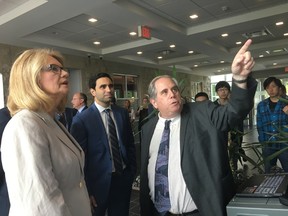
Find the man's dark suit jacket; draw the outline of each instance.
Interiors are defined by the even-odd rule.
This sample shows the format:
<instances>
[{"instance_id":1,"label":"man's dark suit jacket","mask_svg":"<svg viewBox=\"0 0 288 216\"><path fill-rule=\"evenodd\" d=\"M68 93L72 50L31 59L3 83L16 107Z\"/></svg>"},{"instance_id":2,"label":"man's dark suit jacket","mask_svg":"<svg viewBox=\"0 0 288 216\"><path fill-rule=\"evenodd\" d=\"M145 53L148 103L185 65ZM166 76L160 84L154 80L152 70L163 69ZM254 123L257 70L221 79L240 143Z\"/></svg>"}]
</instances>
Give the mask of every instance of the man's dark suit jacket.
<instances>
[{"instance_id":1,"label":"man's dark suit jacket","mask_svg":"<svg viewBox=\"0 0 288 216\"><path fill-rule=\"evenodd\" d=\"M181 114L180 138L181 168L186 185L199 211L202 216L222 216L226 215L226 206L235 193L235 189L234 182L229 164L226 144L223 139L223 132L234 126L237 121L247 115L253 106L253 101L257 83L254 79L249 78L248 86L248 90L241 89L234 85L229 104L224 106L216 106L213 102L207 101L200 103L188 103L184 105ZM158 115L150 120L143 126L141 160L140 198L141 216L152 216L155 210L149 194L148 177L147 169L149 157L149 150L151 139L153 135L155 127L158 121Z\"/></svg>"},{"instance_id":2,"label":"man's dark suit jacket","mask_svg":"<svg viewBox=\"0 0 288 216\"><path fill-rule=\"evenodd\" d=\"M10 205L7 188L5 176L2 164L1 155L0 153L0 216L8 216ZM9 111L7 107L0 109L0 148L1 146L1 141L4 129L6 125L11 118Z\"/></svg>"},{"instance_id":3,"label":"man's dark suit jacket","mask_svg":"<svg viewBox=\"0 0 288 216\"><path fill-rule=\"evenodd\" d=\"M71 129L71 133L81 146L85 153L85 178L89 194L94 196L98 204L102 204L106 202L109 194L112 172L112 166L109 143L106 131L99 111L94 103L89 108L74 117ZM111 107L117 127L119 138L119 143L121 152L124 162L129 170L131 170L131 187L132 185L133 179L136 172L136 160L134 139L128 113L127 110L116 105L112 105Z\"/></svg>"}]
</instances>

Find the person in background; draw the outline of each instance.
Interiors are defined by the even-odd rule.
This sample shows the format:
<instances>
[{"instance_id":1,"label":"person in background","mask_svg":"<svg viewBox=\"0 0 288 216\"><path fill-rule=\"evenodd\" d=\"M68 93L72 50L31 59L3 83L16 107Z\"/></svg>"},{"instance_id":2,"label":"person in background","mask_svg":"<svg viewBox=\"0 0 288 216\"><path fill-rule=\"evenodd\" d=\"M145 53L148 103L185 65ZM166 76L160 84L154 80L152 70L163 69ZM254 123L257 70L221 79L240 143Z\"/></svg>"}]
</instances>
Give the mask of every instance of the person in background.
<instances>
[{"instance_id":1,"label":"person in background","mask_svg":"<svg viewBox=\"0 0 288 216\"><path fill-rule=\"evenodd\" d=\"M224 81L220 81L216 84L215 89L215 90L219 98L214 101L214 103L219 105L223 105L227 104L229 99L230 93L230 84L228 82Z\"/></svg>"},{"instance_id":2,"label":"person in background","mask_svg":"<svg viewBox=\"0 0 288 216\"><path fill-rule=\"evenodd\" d=\"M142 103L138 108L136 112L136 116L138 116L139 117L138 122L138 131L140 132L139 135L139 140L141 144L141 129L144 124L150 119L146 118L148 117L148 108L149 102L148 97L144 97L142 100Z\"/></svg>"},{"instance_id":3,"label":"person in background","mask_svg":"<svg viewBox=\"0 0 288 216\"><path fill-rule=\"evenodd\" d=\"M205 92L198 92L195 96L195 102L199 102L209 100L209 97L207 93Z\"/></svg>"},{"instance_id":4,"label":"person in background","mask_svg":"<svg viewBox=\"0 0 288 216\"><path fill-rule=\"evenodd\" d=\"M88 108L87 103L87 98L86 94L85 94L81 92L78 92L74 94L72 99L71 102L72 105L74 109L76 109L79 111L76 113L81 113L83 111Z\"/></svg>"},{"instance_id":5,"label":"person in background","mask_svg":"<svg viewBox=\"0 0 288 216\"><path fill-rule=\"evenodd\" d=\"M235 172L238 168L238 160L241 160L240 155L246 155L244 150L242 147L243 138L244 130L244 123L243 125L244 117L243 120L238 123L235 127L230 130L223 133L225 140L225 144L228 145L229 143L229 155L232 171ZM231 88L229 83L225 81L220 81L216 84L215 88L216 92L219 97L218 99L214 101L214 104L221 106L225 105L228 103L231 92ZM245 157L242 161L246 161Z\"/></svg>"},{"instance_id":6,"label":"person in background","mask_svg":"<svg viewBox=\"0 0 288 216\"><path fill-rule=\"evenodd\" d=\"M66 107L65 108L65 109L63 113L57 113L56 116L57 120L59 120L66 128L70 133L70 129L72 124L73 118L77 113L77 109Z\"/></svg>"},{"instance_id":7,"label":"person in background","mask_svg":"<svg viewBox=\"0 0 288 216\"><path fill-rule=\"evenodd\" d=\"M270 160L264 160L269 156L282 149L288 147L288 143L277 143L279 137L276 135L281 131L288 132L287 126L288 124L288 109L287 104L279 99L280 95L280 89L282 85L281 81L275 77L268 77L263 83L263 87L266 91L269 96L270 97L260 102L257 107L257 114L256 116L257 120L258 140L263 146L262 151L264 162L265 173L270 173L272 167L277 165L277 158L280 161L282 168L285 172L288 172L288 151L285 151L274 158Z\"/></svg>"},{"instance_id":8,"label":"person in background","mask_svg":"<svg viewBox=\"0 0 288 216\"><path fill-rule=\"evenodd\" d=\"M56 112L63 112L67 99L69 79L69 73L63 67L63 58L58 52L48 49L31 49L25 51L16 59L11 68L9 86L9 93L7 102L7 106L12 117L6 126L3 133L1 151L1 156L6 178L7 186L11 205L9 215L12 216L16 215L59 216L91 216L91 211L89 199L84 179L84 153L79 145L57 119L55 119Z\"/></svg>"},{"instance_id":9,"label":"person in background","mask_svg":"<svg viewBox=\"0 0 288 216\"><path fill-rule=\"evenodd\" d=\"M84 112L74 117L71 129L71 133L75 138L79 142L86 154L85 177L90 198L94 213L93 216L104 216L106 212L108 216L129 216L129 208L132 185L136 171L136 154L133 134L127 110L116 105L111 105L111 100L114 94L114 87L112 79L108 73L100 73L90 78L89 83L90 91L94 99L94 103Z\"/></svg>"},{"instance_id":10,"label":"person in background","mask_svg":"<svg viewBox=\"0 0 288 216\"><path fill-rule=\"evenodd\" d=\"M128 111L131 124L135 121L135 112L133 108L132 106L131 108L131 101L127 99L127 100L124 101L123 107Z\"/></svg>"},{"instance_id":11,"label":"person in background","mask_svg":"<svg viewBox=\"0 0 288 216\"><path fill-rule=\"evenodd\" d=\"M0 216L8 216L10 207L9 197L8 194L7 187L4 170L3 169L1 157L1 153L0 156ZM10 113L7 107L3 107L5 108L0 109L0 149L1 147L1 141L3 132L5 127L11 118Z\"/></svg>"},{"instance_id":12,"label":"person in background","mask_svg":"<svg viewBox=\"0 0 288 216\"><path fill-rule=\"evenodd\" d=\"M257 82L250 75L254 62L248 49L252 41L248 40L236 55L232 63L233 89L229 103L225 106L217 106L210 101L181 104L181 97L177 81L172 77L165 75L154 78L150 83L148 90L151 104L159 110L159 115L151 119L143 126L142 135L140 201L141 216L177 215L198 216L226 216L226 206L234 194L234 184L228 161L227 149L223 144L223 137L220 131L224 131L248 114L253 106Z\"/></svg>"}]
</instances>

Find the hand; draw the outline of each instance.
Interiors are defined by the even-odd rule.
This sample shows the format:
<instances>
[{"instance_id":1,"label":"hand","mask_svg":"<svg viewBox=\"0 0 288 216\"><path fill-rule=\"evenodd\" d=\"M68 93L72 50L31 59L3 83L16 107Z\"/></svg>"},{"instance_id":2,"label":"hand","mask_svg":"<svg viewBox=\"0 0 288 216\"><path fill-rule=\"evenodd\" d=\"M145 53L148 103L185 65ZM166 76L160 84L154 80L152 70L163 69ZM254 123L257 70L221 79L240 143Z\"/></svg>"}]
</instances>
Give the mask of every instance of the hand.
<instances>
[{"instance_id":1,"label":"hand","mask_svg":"<svg viewBox=\"0 0 288 216\"><path fill-rule=\"evenodd\" d=\"M251 55L250 51L248 51L249 46L251 45L252 41L251 39L248 39L238 52L234 58L231 68L232 73L235 80L245 80L251 72L251 71L255 64L255 62L252 56Z\"/></svg>"},{"instance_id":2,"label":"hand","mask_svg":"<svg viewBox=\"0 0 288 216\"><path fill-rule=\"evenodd\" d=\"M287 105L283 108L283 112L286 114L288 114L288 105Z\"/></svg>"},{"instance_id":3,"label":"hand","mask_svg":"<svg viewBox=\"0 0 288 216\"><path fill-rule=\"evenodd\" d=\"M95 200L94 196L90 196L90 202L92 213L94 212L94 208L98 207L97 206L96 199Z\"/></svg>"}]
</instances>

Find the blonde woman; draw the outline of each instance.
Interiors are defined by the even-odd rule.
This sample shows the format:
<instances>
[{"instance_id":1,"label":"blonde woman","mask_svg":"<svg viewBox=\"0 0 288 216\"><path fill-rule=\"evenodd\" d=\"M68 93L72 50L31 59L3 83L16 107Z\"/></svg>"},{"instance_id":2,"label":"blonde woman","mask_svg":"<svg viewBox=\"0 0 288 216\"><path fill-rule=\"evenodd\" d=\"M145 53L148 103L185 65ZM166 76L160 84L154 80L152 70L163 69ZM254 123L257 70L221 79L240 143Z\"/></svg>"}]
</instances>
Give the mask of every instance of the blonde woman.
<instances>
[{"instance_id":1,"label":"blonde woman","mask_svg":"<svg viewBox=\"0 0 288 216\"><path fill-rule=\"evenodd\" d=\"M12 67L10 76L7 106L12 116L4 131L1 152L11 206L9 215L42 216L91 216L91 211L88 194L84 180L83 165L84 167L84 153L79 145L55 117L56 112L62 113L65 107L68 90L68 81L69 75L67 70L63 68L63 59L59 52L47 49L32 49L24 52L17 58Z\"/></svg>"}]
</instances>

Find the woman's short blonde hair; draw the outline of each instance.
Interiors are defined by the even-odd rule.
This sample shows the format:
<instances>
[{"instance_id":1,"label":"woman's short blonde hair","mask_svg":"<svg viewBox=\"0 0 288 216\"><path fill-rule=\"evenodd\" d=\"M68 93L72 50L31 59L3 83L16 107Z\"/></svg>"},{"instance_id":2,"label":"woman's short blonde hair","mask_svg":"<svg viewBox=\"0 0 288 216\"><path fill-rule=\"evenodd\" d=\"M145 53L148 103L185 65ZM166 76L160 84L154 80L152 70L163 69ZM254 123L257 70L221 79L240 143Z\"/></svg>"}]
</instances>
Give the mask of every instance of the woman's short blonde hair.
<instances>
[{"instance_id":1,"label":"woman's short blonde hair","mask_svg":"<svg viewBox=\"0 0 288 216\"><path fill-rule=\"evenodd\" d=\"M7 106L12 116L23 109L28 109L34 111L41 111L48 112L52 111L55 105L54 99L41 89L41 87L39 83L41 70L48 63L47 60L49 56L54 58L59 61L63 65L64 60L62 55L58 52L54 50L50 49L31 49L23 52L15 61L12 66L10 74L9 87L9 92L7 102ZM64 110L67 99L68 98L64 98L57 108L60 113Z\"/></svg>"}]
</instances>

